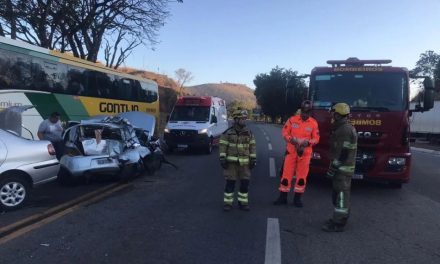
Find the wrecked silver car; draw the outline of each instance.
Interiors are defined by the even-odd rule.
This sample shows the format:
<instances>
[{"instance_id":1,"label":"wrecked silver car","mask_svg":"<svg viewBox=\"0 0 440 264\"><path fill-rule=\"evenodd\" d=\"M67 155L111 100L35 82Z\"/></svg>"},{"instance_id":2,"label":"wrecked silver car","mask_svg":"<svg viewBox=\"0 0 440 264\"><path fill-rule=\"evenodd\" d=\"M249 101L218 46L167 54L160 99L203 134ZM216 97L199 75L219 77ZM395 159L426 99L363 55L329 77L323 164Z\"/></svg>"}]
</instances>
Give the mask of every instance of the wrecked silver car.
<instances>
[{"instance_id":1,"label":"wrecked silver car","mask_svg":"<svg viewBox=\"0 0 440 264\"><path fill-rule=\"evenodd\" d=\"M149 162L152 151L140 141L138 135L144 135L147 141L151 138L150 133L154 131L154 124L144 128L137 128L132 125L130 119L120 116L96 118L81 121L79 124L72 126L65 131L64 138L66 150L60 161L61 166L59 178L62 183L70 183L75 179L82 177L89 179L92 175L99 174L111 174L119 177L120 179L125 180L142 171L145 169L145 162Z\"/></svg>"}]
</instances>

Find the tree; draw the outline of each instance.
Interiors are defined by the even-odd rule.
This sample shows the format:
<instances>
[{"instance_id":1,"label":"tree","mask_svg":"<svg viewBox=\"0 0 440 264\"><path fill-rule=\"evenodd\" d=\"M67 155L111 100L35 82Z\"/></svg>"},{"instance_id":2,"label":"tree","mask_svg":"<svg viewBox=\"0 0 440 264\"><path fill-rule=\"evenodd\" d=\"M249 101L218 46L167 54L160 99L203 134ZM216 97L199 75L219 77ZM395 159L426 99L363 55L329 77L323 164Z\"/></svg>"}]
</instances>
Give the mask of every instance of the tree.
<instances>
[{"instance_id":1,"label":"tree","mask_svg":"<svg viewBox=\"0 0 440 264\"><path fill-rule=\"evenodd\" d=\"M416 67L410 72L414 75L420 75L434 77L435 70L440 60L440 55L436 54L434 51L430 50L429 50L421 54L420 55L419 59L416 63Z\"/></svg>"},{"instance_id":2,"label":"tree","mask_svg":"<svg viewBox=\"0 0 440 264\"><path fill-rule=\"evenodd\" d=\"M277 66L272 69L270 73L265 73L257 75L253 81L256 87L256 88L254 93L257 99L257 103L261 106L262 113L271 117L273 121L280 117L284 119L295 112L300 105L305 93L306 86L303 80L299 78L297 72L290 69L284 69Z\"/></svg>"},{"instance_id":3,"label":"tree","mask_svg":"<svg viewBox=\"0 0 440 264\"><path fill-rule=\"evenodd\" d=\"M180 68L174 72L179 86L179 94L181 97L183 90L182 92L185 83L188 83L192 81L194 77L190 71L186 71L185 69L181 68Z\"/></svg>"},{"instance_id":4,"label":"tree","mask_svg":"<svg viewBox=\"0 0 440 264\"><path fill-rule=\"evenodd\" d=\"M0 0L0 21L4 34L14 39L19 39L42 47L64 51L71 51L74 56L96 62L101 48L104 47L106 66L118 68L136 47L143 44L156 44L159 30L164 24L166 19L170 14L168 10L169 3L177 1L162 0L45 0ZM180 4L183 0L177 0Z\"/></svg>"},{"instance_id":5,"label":"tree","mask_svg":"<svg viewBox=\"0 0 440 264\"><path fill-rule=\"evenodd\" d=\"M435 94L436 99L440 99L440 55L431 50L429 50L419 55L419 59L416 63L416 67L411 71L411 75L418 76L428 76L434 79L436 89L437 93ZM418 90L417 95L412 99L417 100L422 99L423 89L422 82L413 80L411 82L411 88Z\"/></svg>"}]
</instances>

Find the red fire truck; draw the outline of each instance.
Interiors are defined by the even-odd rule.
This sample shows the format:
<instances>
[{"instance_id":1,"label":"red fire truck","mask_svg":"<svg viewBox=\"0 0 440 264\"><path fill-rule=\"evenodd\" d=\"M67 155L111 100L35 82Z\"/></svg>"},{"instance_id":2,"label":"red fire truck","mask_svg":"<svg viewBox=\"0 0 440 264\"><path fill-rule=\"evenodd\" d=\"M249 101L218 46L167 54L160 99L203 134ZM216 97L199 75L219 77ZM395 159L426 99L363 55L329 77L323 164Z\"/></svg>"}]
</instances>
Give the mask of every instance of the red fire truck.
<instances>
[{"instance_id":1,"label":"red fire truck","mask_svg":"<svg viewBox=\"0 0 440 264\"><path fill-rule=\"evenodd\" d=\"M309 98L314 104L313 116L318 122L321 135L321 141L314 149L311 165L311 174L325 174L330 163L328 155L329 149L329 137L331 121L329 110L334 103L344 102L350 105L351 109L350 119L358 133L358 149L354 179L383 180L396 187L400 187L410 179L411 157L409 135L409 118L412 112L419 111L426 111L432 108L434 86L430 77L424 77L424 103L413 109L409 109L409 73L407 68L386 66L392 60L360 60L356 58L350 58L346 60L331 60L326 62L332 66L326 67L315 67L312 71L310 77Z\"/></svg>"}]
</instances>

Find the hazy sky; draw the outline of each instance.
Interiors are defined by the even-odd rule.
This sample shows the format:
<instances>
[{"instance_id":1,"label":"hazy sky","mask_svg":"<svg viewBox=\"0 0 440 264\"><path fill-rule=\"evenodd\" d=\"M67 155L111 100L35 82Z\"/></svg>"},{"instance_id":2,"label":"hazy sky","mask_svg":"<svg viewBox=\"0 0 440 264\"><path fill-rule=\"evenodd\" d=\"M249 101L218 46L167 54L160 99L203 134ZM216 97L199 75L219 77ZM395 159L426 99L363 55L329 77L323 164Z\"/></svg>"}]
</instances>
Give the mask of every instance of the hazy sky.
<instances>
[{"instance_id":1,"label":"hazy sky","mask_svg":"<svg viewBox=\"0 0 440 264\"><path fill-rule=\"evenodd\" d=\"M269 72L275 66L294 69L300 73L309 73L314 66L326 65L328 59L345 59L349 57L357 57L361 59L393 59L392 65L413 68L421 53L429 49L440 53L440 0L309 0L184 0L183 4L171 4L171 17L160 31L159 42L154 51L146 47L137 48L125 65L169 75L173 78L175 69L184 68L192 72L195 78L190 85L216 82L225 82L242 83L254 88L253 81L256 74Z\"/></svg>"}]
</instances>

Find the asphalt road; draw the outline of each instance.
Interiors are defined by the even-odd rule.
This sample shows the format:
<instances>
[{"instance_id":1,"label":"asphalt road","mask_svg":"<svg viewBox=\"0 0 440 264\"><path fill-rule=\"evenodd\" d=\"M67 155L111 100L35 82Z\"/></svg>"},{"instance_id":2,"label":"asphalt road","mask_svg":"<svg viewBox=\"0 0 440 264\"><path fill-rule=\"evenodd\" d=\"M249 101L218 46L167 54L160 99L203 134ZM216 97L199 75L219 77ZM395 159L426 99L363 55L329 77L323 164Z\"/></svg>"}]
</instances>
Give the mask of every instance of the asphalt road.
<instances>
[{"instance_id":1,"label":"asphalt road","mask_svg":"<svg viewBox=\"0 0 440 264\"><path fill-rule=\"evenodd\" d=\"M179 166L178 170L165 166L153 176L147 176L137 179L131 189L120 192L107 199L70 213L62 218L0 246L0 263L280 263L329 263L440 263L440 216L439 169L440 156L431 154L414 152L412 181L401 189L390 189L384 185L360 182L354 184L352 195L352 212L346 232L330 234L321 231L320 226L331 215L332 209L330 198L331 191L329 181L311 177L304 199L305 207L301 209L290 206L274 207L271 202L276 198L279 178L277 174L285 146L280 136L280 127L262 124L250 124L257 139L258 163L253 172L250 194L251 212L245 212L235 209L228 213L222 211L223 180L217 158L217 150L211 155L180 152L167 157Z\"/></svg>"},{"instance_id":2,"label":"asphalt road","mask_svg":"<svg viewBox=\"0 0 440 264\"><path fill-rule=\"evenodd\" d=\"M17 221L33 215L41 213L56 206L70 201L81 196L104 187L117 181L108 177L93 178L89 184L79 184L72 186L62 186L56 181L41 185L36 188L32 189L29 199L24 207L18 210L8 212L0 211L0 228L11 224Z\"/></svg>"}]
</instances>

